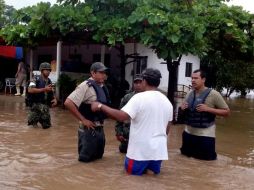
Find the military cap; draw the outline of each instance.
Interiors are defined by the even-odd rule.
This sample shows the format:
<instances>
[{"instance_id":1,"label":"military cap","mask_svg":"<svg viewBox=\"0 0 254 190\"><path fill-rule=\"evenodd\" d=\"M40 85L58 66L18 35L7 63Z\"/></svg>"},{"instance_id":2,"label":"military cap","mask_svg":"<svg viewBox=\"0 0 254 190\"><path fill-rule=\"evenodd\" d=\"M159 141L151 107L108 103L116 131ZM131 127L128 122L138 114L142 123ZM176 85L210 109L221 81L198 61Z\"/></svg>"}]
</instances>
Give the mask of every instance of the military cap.
<instances>
[{"instance_id":1,"label":"military cap","mask_svg":"<svg viewBox=\"0 0 254 190\"><path fill-rule=\"evenodd\" d=\"M133 81L135 82L136 81L142 81L143 80L142 75L138 74L136 74Z\"/></svg>"},{"instance_id":2,"label":"military cap","mask_svg":"<svg viewBox=\"0 0 254 190\"><path fill-rule=\"evenodd\" d=\"M100 62L96 62L92 64L90 68L90 71L96 71L94 72L101 71L105 71L109 69L102 63Z\"/></svg>"},{"instance_id":3,"label":"military cap","mask_svg":"<svg viewBox=\"0 0 254 190\"><path fill-rule=\"evenodd\" d=\"M45 70L50 70L51 72L51 65L47 62L43 62L42 64L41 62L39 69L40 71Z\"/></svg>"}]
</instances>

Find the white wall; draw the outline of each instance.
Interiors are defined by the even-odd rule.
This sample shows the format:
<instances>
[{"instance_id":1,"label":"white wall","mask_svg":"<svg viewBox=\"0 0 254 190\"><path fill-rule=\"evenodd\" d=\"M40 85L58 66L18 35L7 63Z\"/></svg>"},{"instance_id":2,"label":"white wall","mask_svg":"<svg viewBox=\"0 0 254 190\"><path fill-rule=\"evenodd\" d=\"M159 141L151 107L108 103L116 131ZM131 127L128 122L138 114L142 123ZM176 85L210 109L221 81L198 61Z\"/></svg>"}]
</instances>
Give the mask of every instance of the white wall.
<instances>
[{"instance_id":1,"label":"white wall","mask_svg":"<svg viewBox=\"0 0 254 190\"><path fill-rule=\"evenodd\" d=\"M159 64L162 62L166 62L162 59L159 59L152 49L148 48L141 44L137 44L137 53L141 56L148 56L147 63L147 67L150 68L155 68L161 71L162 77L162 79L159 88L166 91L168 82L168 77L167 66L164 64ZM126 80L130 83L128 84L132 84L133 77L132 74L133 67L133 63L131 63L126 66ZM125 44L125 53L128 54L133 54L134 52L134 44L132 43L129 43Z\"/></svg>"},{"instance_id":2,"label":"white wall","mask_svg":"<svg viewBox=\"0 0 254 190\"><path fill-rule=\"evenodd\" d=\"M188 54L188 56L184 55L183 55L179 66L178 73L178 84L183 84L187 86L191 85L191 77L185 77L186 63L186 62L193 63L192 66L192 73L195 70L200 68L200 61L199 57L191 55L192 54Z\"/></svg>"},{"instance_id":3,"label":"white wall","mask_svg":"<svg viewBox=\"0 0 254 190\"><path fill-rule=\"evenodd\" d=\"M155 52L150 48L146 47L145 46L141 44L137 44L137 53L141 56L148 56L147 65L147 67L154 68L160 70L162 75L162 79L159 88L164 91L167 91L168 87L168 72L166 64L161 64L161 63L166 61L162 59L159 59ZM187 56L183 55L179 66L178 75L178 84L183 84L187 86L191 85L191 78L189 77L185 77L186 62L194 63L193 64L192 69L193 71L199 68L200 68L200 60L197 56L189 55ZM132 84L132 80L133 76L132 77L133 64L131 63L126 66L126 80L131 84ZM128 54L133 54L134 52L134 44L132 43L127 43L129 44L125 44L125 53Z\"/></svg>"},{"instance_id":4,"label":"white wall","mask_svg":"<svg viewBox=\"0 0 254 190\"><path fill-rule=\"evenodd\" d=\"M141 44L136 44L136 49L137 53L141 56L148 56L147 63L147 67L159 69L162 75L162 79L159 88L164 91L167 91L168 85L168 73L166 64L160 64L166 60L161 59L154 53L152 49L145 46ZM78 54L82 54L82 64L92 64L93 58L93 54L101 54L101 46L96 44L91 44L89 45L63 45L62 50L62 62L69 60L69 55L74 53ZM187 86L191 85L191 77L185 77L186 62L193 63L192 72L200 67L200 60L198 57L191 55L183 55L179 66L178 75L178 84L183 84ZM105 53L111 54L110 64L111 72L115 78L119 79L120 73L120 60L119 51L114 48L110 48L106 47ZM34 58L35 71L39 67L38 58L39 55L45 55L49 54L52 55L52 59L56 59L56 46L42 46L44 47L39 47L34 51L34 55L33 60ZM131 64L126 65L126 79L131 86L133 79L132 73L133 69L133 63L129 63ZM125 54L133 54L135 48L133 43L126 43L125 46ZM29 53L27 57L29 61ZM85 71L79 71L82 73ZM130 61L131 59L126 60Z\"/></svg>"}]
</instances>

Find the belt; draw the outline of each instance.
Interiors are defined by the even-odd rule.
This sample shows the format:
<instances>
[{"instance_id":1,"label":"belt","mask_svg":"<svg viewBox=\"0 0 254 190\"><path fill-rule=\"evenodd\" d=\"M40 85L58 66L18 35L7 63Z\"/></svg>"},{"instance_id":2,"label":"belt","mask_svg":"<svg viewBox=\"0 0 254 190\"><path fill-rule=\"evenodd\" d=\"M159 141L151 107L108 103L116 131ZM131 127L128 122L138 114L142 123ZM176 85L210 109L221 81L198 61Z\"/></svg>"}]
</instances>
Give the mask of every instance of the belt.
<instances>
[{"instance_id":1,"label":"belt","mask_svg":"<svg viewBox=\"0 0 254 190\"><path fill-rule=\"evenodd\" d=\"M99 121L94 121L95 126L98 127L103 127L103 123Z\"/></svg>"},{"instance_id":2,"label":"belt","mask_svg":"<svg viewBox=\"0 0 254 190\"><path fill-rule=\"evenodd\" d=\"M103 125L101 124L98 125L98 122L97 124L95 123L94 131L95 130L99 130L103 129ZM79 128L82 129L87 129L87 127L80 123L80 124Z\"/></svg>"}]
</instances>

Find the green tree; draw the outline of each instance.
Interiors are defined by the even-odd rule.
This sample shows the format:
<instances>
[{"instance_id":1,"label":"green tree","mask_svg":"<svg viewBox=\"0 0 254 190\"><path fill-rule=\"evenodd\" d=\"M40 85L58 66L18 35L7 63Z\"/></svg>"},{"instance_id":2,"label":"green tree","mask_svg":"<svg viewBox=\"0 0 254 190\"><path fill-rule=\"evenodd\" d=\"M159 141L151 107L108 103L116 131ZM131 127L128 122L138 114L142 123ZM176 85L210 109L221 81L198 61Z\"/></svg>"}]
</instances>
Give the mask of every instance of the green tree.
<instances>
[{"instance_id":1,"label":"green tree","mask_svg":"<svg viewBox=\"0 0 254 190\"><path fill-rule=\"evenodd\" d=\"M3 26L3 21L4 23L3 19L4 20L3 18L5 6L5 4L4 0L0 0L0 26Z\"/></svg>"},{"instance_id":2,"label":"green tree","mask_svg":"<svg viewBox=\"0 0 254 190\"><path fill-rule=\"evenodd\" d=\"M6 5L4 0L0 0L0 28L1 28L7 24L12 18L13 14L15 11L14 7L12 6Z\"/></svg>"},{"instance_id":3,"label":"green tree","mask_svg":"<svg viewBox=\"0 0 254 190\"><path fill-rule=\"evenodd\" d=\"M207 54L202 59L202 67L208 68L212 80L208 78L209 85L220 90L224 87L227 89L227 96L229 96L234 90L245 94L249 89L254 88L251 79L251 74L246 77L246 73L253 73L253 69L254 41L254 29L253 24L254 16L244 11L243 11L241 7L230 7L223 5L215 10L207 10L208 20L210 24L207 28L206 37L207 35L208 49Z\"/></svg>"},{"instance_id":4,"label":"green tree","mask_svg":"<svg viewBox=\"0 0 254 190\"><path fill-rule=\"evenodd\" d=\"M159 0L156 1L148 0L133 1L129 0L120 0L102 1L96 0L94 1L85 1L93 8L94 13L97 17L97 26L100 26L94 32L94 39L101 42L105 42L109 45L123 44L126 38L131 38L138 42L139 42L154 49L158 56L166 60L169 72L169 84L168 95L171 101L173 101L174 93L176 86L177 68L182 54L194 53L195 55L204 53L205 48L205 44L203 40L203 35L205 31L203 20L193 10L189 8L189 4L187 1ZM67 3L79 3L76 1L60 1ZM177 62L173 60L178 59Z\"/></svg>"},{"instance_id":5,"label":"green tree","mask_svg":"<svg viewBox=\"0 0 254 190\"><path fill-rule=\"evenodd\" d=\"M128 0L88 0L84 1L76 0L57 0L62 4L51 7L48 3L41 3L36 6L25 8L17 12L15 19L15 23L11 23L3 28L1 35L11 44L34 45L44 38L51 37L66 38L74 32L85 33L94 38L97 42L112 46L119 48L122 57L124 57L123 45L126 39L131 39L143 44L153 49L159 57L166 60L169 73L169 81L168 96L171 101L173 101L176 86L178 65L182 55L190 53L207 58L210 64L217 63L215 65L224 64L227 59L232 60L238 57L245 58L253 57L253 27L248 13L239 8L230 8L225 5L222 0L192 0Z\"/></svg>"},{"instance_id":6,"label":"green tree","mask_svg":"<svg viewBox=\"0 0 254 190\"><path fill-rule=\"evenodd\" d=\"M15 13L13 21L8 24L1 30L1 34L6 40L10 44L16 44L21 45L27 47L35 47L38 43L46 38L53 37L60 39L65 37L73 32L82 32L94 21L95 17L91 14L92 10L86 5L82 6L78 6L73 9L73 7L69 5L65 6L61 5L57 5L51 6L50 3L40 3L35 6L29 7L24 8L19 10Z\"/></svg>"}]
</instances>

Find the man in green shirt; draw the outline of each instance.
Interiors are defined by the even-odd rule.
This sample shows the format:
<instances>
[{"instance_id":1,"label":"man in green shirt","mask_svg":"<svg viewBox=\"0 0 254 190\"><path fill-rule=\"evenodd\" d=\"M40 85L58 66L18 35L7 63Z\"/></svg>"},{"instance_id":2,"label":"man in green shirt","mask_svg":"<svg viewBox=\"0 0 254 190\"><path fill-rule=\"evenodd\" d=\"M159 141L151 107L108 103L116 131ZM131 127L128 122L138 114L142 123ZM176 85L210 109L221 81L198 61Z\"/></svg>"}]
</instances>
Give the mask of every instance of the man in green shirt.
<instances>
[{"instance_id":1,"label":"man in green shirt","mask_svg":"<svg viewBox=\"0 0 254 190\"><path fill-rule=\"evenodd\" d=\"M119 150L121 153L125 153L127 152L129 136L130 126L130 121L120 122L117 121L116 124L115 129L117 140L120 141ZM141 75L136 75L133 82L133 91L127 94L122 98L119 109L120 109L126 105L127 103L136 93L141 92L141 85L142 79Z\"/></svg>"}]
</instances>

